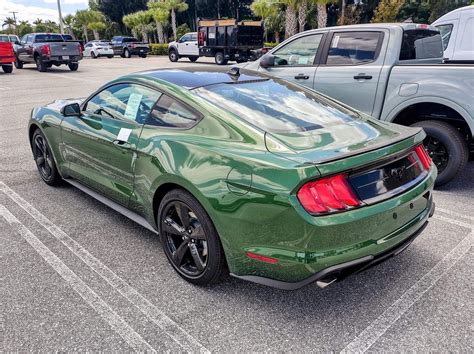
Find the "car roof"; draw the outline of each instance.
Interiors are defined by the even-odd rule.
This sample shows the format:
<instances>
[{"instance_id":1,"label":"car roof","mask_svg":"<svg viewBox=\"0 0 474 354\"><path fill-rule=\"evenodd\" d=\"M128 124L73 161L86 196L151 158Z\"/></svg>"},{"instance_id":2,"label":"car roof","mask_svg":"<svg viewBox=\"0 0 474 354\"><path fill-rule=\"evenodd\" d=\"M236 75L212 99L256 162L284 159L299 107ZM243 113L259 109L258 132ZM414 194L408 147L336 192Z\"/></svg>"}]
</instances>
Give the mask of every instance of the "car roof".
<instances>
[{"instance_id":1,"label":"car roof","mask_svg":"<svg viewBox=\"0 0 474 354\"><path fill-rule=\"evenodd\" d=\"M250 72L244 69L239 69L241 75L237 75L229 73L229 67L223 68L225 69L195 68L167 69L141 72L136 74L141 77L159 79L184 88L190 90L200 87L223 83L229 83L244 82L267 79L268 77L259 74L255 72ZM236 70L236 68L231 69Z\"/></svg>"}]
</instances>

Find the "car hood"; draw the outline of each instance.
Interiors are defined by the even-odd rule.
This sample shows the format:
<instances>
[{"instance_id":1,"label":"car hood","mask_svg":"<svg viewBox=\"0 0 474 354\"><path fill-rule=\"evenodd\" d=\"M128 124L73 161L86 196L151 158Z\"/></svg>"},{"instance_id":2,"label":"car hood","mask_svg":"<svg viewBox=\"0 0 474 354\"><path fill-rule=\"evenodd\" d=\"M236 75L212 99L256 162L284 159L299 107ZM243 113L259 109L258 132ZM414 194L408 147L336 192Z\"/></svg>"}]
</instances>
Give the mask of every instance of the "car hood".
<instances>
[{"instance_id":1,"label":"car hood","mask_svg":"<svg viewBox=\"0 0 474 354\"><path fill-rule=\"evenodd\" d=\"M352 122L325 127L309 131L301 132L281 133L267 132L265 135L265 141L268 151L302 163L323 163L332 161L374 150L389 145L416 135L420 132L421 128L411 128L364 118L353 120Z\"/></svg>"}]
</instances>

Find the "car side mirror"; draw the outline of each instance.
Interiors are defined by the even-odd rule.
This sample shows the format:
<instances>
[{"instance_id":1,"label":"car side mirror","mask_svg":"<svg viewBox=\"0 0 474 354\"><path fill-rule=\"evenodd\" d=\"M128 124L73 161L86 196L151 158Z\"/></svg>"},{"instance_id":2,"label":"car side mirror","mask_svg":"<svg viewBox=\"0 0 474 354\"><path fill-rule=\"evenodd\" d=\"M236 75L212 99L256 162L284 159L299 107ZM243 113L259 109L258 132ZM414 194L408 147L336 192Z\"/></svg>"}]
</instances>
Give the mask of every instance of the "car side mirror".
<instances>
[{"instance_id":1,"label":"car side mirror","mask_svg":"<svg viewBox=\"0 0 474 354\"><path fill-rule=\"evenodd\" d=\"M275 56L271 54L266 54L261 57L259 65L264 68L271 67L275 65Z\"/></svg>"},{"instance_id":2,"label":"car side mirror","mask_svg":"<svg viewBox=\"0 0 474 354\"><path fill-rule=\"evenodd\" d=\"M82 114L80 105L77 103L72 103L62 107L61 112L62 115L67 117L68 116L72 117L73 116L80 117Z\"/></svg>"}]
</instances>

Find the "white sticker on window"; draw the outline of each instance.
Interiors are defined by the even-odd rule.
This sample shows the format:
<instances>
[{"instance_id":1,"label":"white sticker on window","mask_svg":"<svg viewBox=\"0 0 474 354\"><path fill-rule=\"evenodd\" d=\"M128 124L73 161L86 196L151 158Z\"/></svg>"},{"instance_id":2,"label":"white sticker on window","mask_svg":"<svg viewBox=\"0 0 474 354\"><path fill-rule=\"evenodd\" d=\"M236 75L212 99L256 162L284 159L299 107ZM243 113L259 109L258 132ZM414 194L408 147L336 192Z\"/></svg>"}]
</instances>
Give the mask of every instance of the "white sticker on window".
<instances>
[{"instance_id":1,"label":"white sticker on window","mask_svg":"<svg viewBox=\"0 0 474 354\"><path fill-rule=\"evenodd\" d=\"M143 95L135 93L132 93L129 98L124 116L124 117L128 119L135 120L137 115L137 114Z\"/></svg>"},{"instance_id":2,"label":"white sticker on window","mask_svg":"<svg viewBox=\"0 0 474 354\"><path fill-rule=\"evenodd\" d=\"M337 36L334 36L333 42L331 47L333 48L337 48L338 46L338 44L340 36L336 35Z\"/></svg>"},{"instance_id":3,"label":"white sticker on window","mask_svg":"<svg viewBox=\"0 0 474 354\"><path fill-rule=\"evenodd\" d=\"M215 33L209 33L208 35L209 39L215 39L216 37L215 38Z\"/></svg>"},{"instance_id":4,"label":"white sticker on window","mask_svg":"<svg viewBox=\"0 0 474 354\"><path fill-rule=\"evenodd\" d=\"M117 136L117 140L125 142L128 142L128 140L132 131L131 129L123 128L121 128Z\"/></svg>"}]
</instances>

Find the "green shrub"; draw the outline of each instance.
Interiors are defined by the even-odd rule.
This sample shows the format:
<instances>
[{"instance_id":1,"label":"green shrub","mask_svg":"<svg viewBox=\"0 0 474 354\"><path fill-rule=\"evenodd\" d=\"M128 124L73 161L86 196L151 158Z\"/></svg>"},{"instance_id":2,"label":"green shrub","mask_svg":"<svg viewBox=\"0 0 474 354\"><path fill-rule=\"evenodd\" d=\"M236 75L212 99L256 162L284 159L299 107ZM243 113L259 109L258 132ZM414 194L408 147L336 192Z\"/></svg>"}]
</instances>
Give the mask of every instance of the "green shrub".
<instances>
[{"instance_id":1,"label":"green shrub","mask_svg":"<svg viewBox=\"0 0 474 354\"><path fill-rule=\"evenodd\" d=\"M156 44L150 44L150 54L153 55L168 55L168 44L158 44L154 43Z\"/></svg>"},{"instance_id":2,"label":"green shrub","mask_svg":"<svg viewBox=\"0 0 474 354\"><path fill-rule=\"evenodd\" d=\"M264 45L264 47L269 48L273 48L278 45L278 43L272 42L265 42Z\"/></svg>"}]
</instances>

